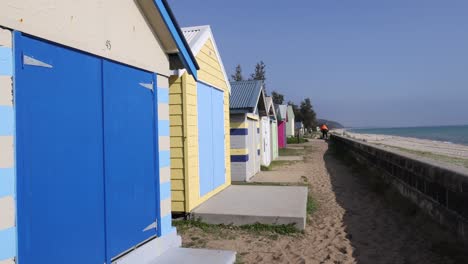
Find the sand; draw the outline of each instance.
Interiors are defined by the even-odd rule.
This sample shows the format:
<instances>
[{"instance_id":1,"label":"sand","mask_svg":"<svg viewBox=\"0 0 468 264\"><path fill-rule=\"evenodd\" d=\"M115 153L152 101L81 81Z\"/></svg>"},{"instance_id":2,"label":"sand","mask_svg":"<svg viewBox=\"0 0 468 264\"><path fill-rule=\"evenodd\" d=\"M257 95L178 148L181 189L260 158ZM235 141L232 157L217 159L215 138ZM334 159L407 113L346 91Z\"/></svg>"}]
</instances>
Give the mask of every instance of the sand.
<instances>
[{"instance_id":1,"label":"sand","mask_svg":"<svg viewBox=\"0 0 468 264\"><path fill-rule=\"evenodd\" d=\"M428 263L468 263L455 260L447 254L438 250L445 241L434 237L438 227L427 228L426 224L420 222L418 217L409 216L389 205L383 196L371 190L367 183L360 177L359 173L352 173L350 169L331 154L325 141L314 140L303 145L307 146L304 161L277 169L295 184L305 182L309 184L310 194L314 199L318 209L309 216L309 221L303 234L285 235L265 234L226 228L215 231L204 231L196 226L179 230L183 238L184 246L233 250L238 252L238 263L393 263ZM266 181L274 181L276 177L281 177L281 173L271 173ZM261 182L261 177L256 179Z\"/></svg>"},{"instance_id":2,"label":"sand","mask_svg":"<svg viewBox=\"0 0 468 264\"><path fill-rule=\"evenodd\" d=\"M339 134L344 134L352 138L365 141L369 143L377 144L391 147L407 149L415 151L432 153L434 154L457 158L468 159L468 146L438 141L427 140L414 138L394 136L384 135L368 134L364 134L354 133L342 130L336 130L335 132Z\"/></svg>"}]
</instances>

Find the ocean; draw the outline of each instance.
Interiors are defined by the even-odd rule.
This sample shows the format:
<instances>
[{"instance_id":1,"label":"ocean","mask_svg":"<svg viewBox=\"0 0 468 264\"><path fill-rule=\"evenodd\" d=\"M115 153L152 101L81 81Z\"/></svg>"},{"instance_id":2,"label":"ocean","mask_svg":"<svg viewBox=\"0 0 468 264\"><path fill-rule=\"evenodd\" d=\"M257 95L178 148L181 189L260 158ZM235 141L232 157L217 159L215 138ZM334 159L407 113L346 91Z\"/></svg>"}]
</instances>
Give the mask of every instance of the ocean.
<instances>
[{"instance_id":1,"label":"ocean","mask_svg":"<svg viewBox=\"0 0 468 264\"><path fill-rule=\"evenodd\" d=\"M377 128L355 129L348 129L350 132L368 134L373 134L392 135L406 137L411 137L415 138L433 140L446 142L459 144L468 145L468 125L464 125L460 126L444 126L422 127L412 127L390 128Z\"/></svg>"}]
</instances>

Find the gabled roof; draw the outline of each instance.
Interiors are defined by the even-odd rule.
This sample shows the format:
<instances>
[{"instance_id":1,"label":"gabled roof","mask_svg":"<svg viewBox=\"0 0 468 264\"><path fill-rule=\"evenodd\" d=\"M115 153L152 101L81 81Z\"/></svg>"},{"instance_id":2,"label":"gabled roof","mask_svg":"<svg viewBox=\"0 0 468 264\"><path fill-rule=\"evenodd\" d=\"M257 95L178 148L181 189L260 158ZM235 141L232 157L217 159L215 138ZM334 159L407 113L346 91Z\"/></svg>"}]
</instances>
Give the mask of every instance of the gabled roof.
<instances>
[{"instance_id":1,"label":"gabled roof","mask_svg":"<svg viewBox=\"0 0 468 264\"><path fill-rule=\"evenodd\" d=\"M210 26L208 25L201 26L185 27L181 29L188 44L193 54L194 54L196 57L209 38L212 41L215 51L217 57L221 67L227 87L231 91L230 83L228 78L218 49Z\"/></svg>"},{"instance_id":2,"label":"gabled roof","mask_svg":"<svg viewBox=\"0 0 468 264\"><path fill-rule=\"evenodd\" d=\"M288 118L292 119L291 120L295 118L294 110L292 106L293 105L288 105L287 108L288 114Z\"/></svg>"},{"instance_id":3,"label":"gabled roof","mask_svg":"<svg viewBox=\"0 0 468 264\"><path fill-rule=\"evenodd\" d=\"M265 102L263 88L263 81L257 80L250 80L248 81L241 81L231 82L231 86L230 107L231 113L254 113L258 106L260 109L258 110L265 110L266 103Z\"/></svg>"},{"instance_id":4,"label":"gabled roof","mask_svg":"<svg viewBox=\"0 0 468 264\"><path fill-rule=\"evenodd\" d=\"M177 55L183 65L188 72L197 80L197 70L200 68L187 42L184 37L180 27L177 22L174 15L171 10L169 5L166 0L153 0L154 3L158 11L170 33L176 45L178 50Z\"/></svg>"},{"instance_id":5,"label":"gabled roof","mask_svg":"<svg viewBox=\"0 0 468 264\"><path fill-rule=\"evenodd\" d=\"M274 106L273 99L270 95L268 98L267 96L265 100L266 102L266 110L269 115L275 120L277 119L276 110Z\"/></svg>"},{"instance_id":6,"label":"gabled roof","mask_svg":"<svg viewBox=\"0 0 468 264\"><path fill-rule=\"evenodd\" d=\"M286 105L277 105L277 116L278 120L283 121L281 120L286 120L287 122L287 110L288 106Z\"/></svg>"}]
</instances>

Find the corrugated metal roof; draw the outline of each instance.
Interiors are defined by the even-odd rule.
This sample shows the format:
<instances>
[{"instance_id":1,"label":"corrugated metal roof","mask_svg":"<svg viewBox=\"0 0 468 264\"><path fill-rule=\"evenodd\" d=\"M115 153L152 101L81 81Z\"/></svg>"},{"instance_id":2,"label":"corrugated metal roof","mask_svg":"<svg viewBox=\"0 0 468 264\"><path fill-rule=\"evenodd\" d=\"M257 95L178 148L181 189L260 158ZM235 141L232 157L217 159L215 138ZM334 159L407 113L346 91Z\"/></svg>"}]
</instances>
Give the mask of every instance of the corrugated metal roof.
<instances>
[{"instance_id":1,"label":"corrugated metal roof","mask_svg":"<svg viewBox=\"0 0 468 264\"><path fill-rule=\"evenodd\" d=\"M260 95L262 91L263 82L259 80L252 80L250 81L243 81L231 82L230 109L243 109L251 111L257 106Z\"/></svg>"},{"instance_id":2,"label":"corrugated metal roof","mask_svg":"<svg viewBox=\"0 0 468 264\"><path fill-rule=\"evenodd\" d=\"M181 29L186 40L189 44L192 49L199 38L201 38L204 33L211 29L210 28L209 26L196 26L194 27L187 27L181 28Z\"/></svg>"},{"instance_id":3,"label":"corrugated metal roof","mask_svg":"<svg viewBox=\"0 0 468 264\"><path fill-rule=\"evenodd\" d=\"M279 120L286 120L287 118L287 110L288 106L286 105L278 105L277 115L278 119Z\"/></svg>"}]
</instances>

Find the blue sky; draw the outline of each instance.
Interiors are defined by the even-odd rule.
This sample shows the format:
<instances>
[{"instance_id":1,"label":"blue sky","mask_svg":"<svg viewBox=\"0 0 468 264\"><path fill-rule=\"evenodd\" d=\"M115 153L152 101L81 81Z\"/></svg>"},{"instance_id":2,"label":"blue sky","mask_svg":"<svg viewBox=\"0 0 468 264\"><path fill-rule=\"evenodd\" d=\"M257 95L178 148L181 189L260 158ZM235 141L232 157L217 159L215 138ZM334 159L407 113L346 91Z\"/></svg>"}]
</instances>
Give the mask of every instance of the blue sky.
<instances>
[{"instance_id":1,"label":"blue sky","mask_svg":"<svg viewBox=\"0 0 468 264\"><path fill-rule=\"evenodd\" d=\"M297 101L310 96L319 117L338 121L348 126L408 126L468 124L468 0L390 0L386 1L366 0L308 0L288 1L238 0L234 1L220 0L168 0L181 26L211 25L226 69L230 75L237 64L241 64L245 78L251 73L257 61L263 60L267 66L267 92L275 90L284 94L287 100Z\"/></svg>"}]
</instances>

